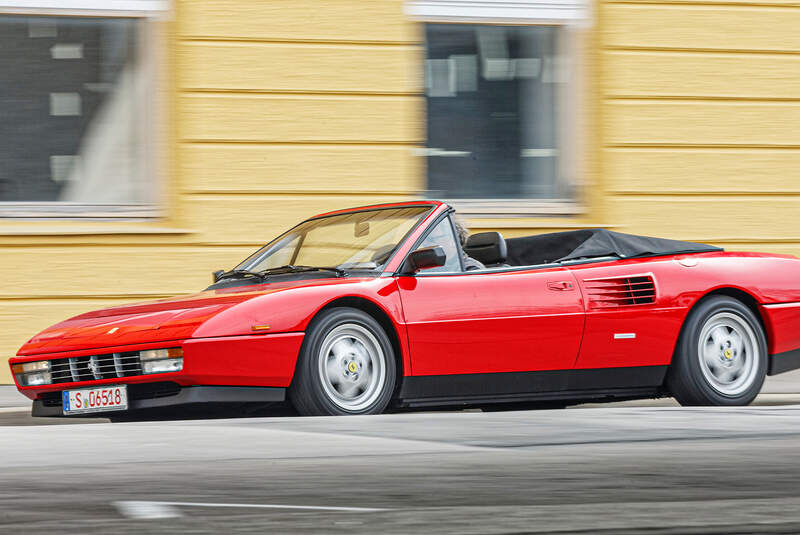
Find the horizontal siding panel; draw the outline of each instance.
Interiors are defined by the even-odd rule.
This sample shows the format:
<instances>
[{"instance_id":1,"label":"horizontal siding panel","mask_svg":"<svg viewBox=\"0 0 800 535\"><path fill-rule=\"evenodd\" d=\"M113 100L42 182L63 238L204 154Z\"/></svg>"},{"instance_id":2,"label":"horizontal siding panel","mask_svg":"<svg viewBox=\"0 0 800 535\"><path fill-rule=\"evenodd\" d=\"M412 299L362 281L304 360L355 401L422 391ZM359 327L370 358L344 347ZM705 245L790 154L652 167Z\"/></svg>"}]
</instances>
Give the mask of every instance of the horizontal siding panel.
<instances>
[{"instance_id":1,"label":"horizontal siding panel","mask_svg":"<svg viewBox=\"0 0 800 535\"><path fill-rule=\"evenodd\" d=\"M186 177L185 191L232 191L241 192L276 191L315 191L363 193L368 192L392 192L400 194L412 194L424 188L421 180L424 170L424 158L413 155L411 149L403 146L335 145L264 145L230 144L219 145L203 144L183 144L180 149L181 175Z\"/></svg>"},{"instance_id":2,"label":"horizontal siding panel","mask_svg":"<svg viewBox=\"0 0 800 535\"><path fill-rule=\"evenodd\" d=\"M0 248L4 267L7 271L3 288L0 292L0 299L10 296L17 297L137 295L171 295L201 291L211 283L211 271L233 267L253 252L253 247L217 247L213 246L195 247L189 246L173 247L85 246L73 247ZM41 279L30 277L31 265L43 266L41 274L58 283L42 285ZM91 276L87 276L87 270L91 270Z\"/></svg>"},{"instance_id":3,"label":"horizontal siding panel","mask_svg":"<svg viewBox=\"0 0 800 535\"><path fill-rule=\"evenodd\" d=\"M382 47L273 44L235 43L188 43L179 47L180 77L179 83L182 88L236 90L412 93L422 91L421 52L417 47Z\"/></svg>"},{"instance_id":4,"label":"horizontal siding panel","mask_svg":"<svg viewBox=\"0 0 800 535\"><path fill-rule=\"evenodd\" d=\"M385 42L414 42L421 39L414 24L405 17L403 11L403 0L383 0L372 2L361 0L294 0L290 2L269 0L180 0L177 7L178 29L180 36L255 39L315 40Z\"/></svg>"},{"instance_id":5,"label":"horizontal siding panel","mask_svg":"<svg viewBox=\"0 0 800 535\"><path fill-rule=\"evenodd\" d=\"M735 252L739 251L779 254L786 254L800 257L800 241L776 243L753 241L726 242L722 241L713 244L723 248L727 251Z\"/></svg>"},{"instance_id":6,"label":"horizontal siding panel","mask_svg":"<svg viewBox=\"0 0 800 535\"><path fill-rule=\"evenodd\" d=\"M749 197L721 198L712 196L704 197L644 197L626 197L608 198L609 220L624 224L622 231L675 239L697 241L709 241L731 239L763 240L780 239L797 239L797 229L800 224L800 197Z\"/></svg>"},{"instance_id":7,"label":"horizontal siding panel","mask_svg":"<svg viewBox=\"0 0 800 535\"><path fill-rule=\"evenodd\" d=\"M736 145L783 145L800 146L797 126L800 122L800 103L748 103L721 101L715 102L607 101L605 108L608 135L605 142L613 144L640 143L661 144Z\"/></svg>"},{"instance_id":8,"label":"horizontal siding panel","mask_svg":"<svg viewBox=\"0 0 800 535\"><path fill-rule=\"evenodd\" d=\"M138 228L122 222L118 225L105 225L100 221L79 222L81 221L54 220L28 221L23 220L5 221L0 226L0 245L13 245L27 247L57 244L58 245L91 245L106 244L110 245L127 244L164 244L185 243L191 239L192 230L178 227L154 227L142 222Z\"/></svg>"},{"instance_id":9,"label":"horizontal siding panel","mask_svg":"<svg viewBox=\"0 0 800 535\"><path fill-rule=\"evenodd\" d=\"M183 195L182 206L187 223L198 231L198 239L208 242L263 244L302 221L319 213L358 206L388 202L411 200L408 196L382 195L373 196L323 195L253 195L231 196L199 195Z\"/></svg>"},{"instance_id":10,"label":"horizontal siding panel","mask_svg":"<svg viewBox=\"0 0 800 535\"><path fill-rule=\"evenodd\" d=\"M422 117L422 100L418 97L288 97L260 96L213 96L196 95L181 97L182 119L181 135L184 139L199 140L261 141L274 142L380 142L419 143L423 136Z\"/></svg>"},{"instance_id":11,"label":"horizontal siding panel","mask_svg":"<svg viewBox=\"0 0 800 535\"><path fill-rule=\"evenodd\" d=\"M772 7L800 7L797 0L703 0L699 2L695 0L610 0L609 4L619 3L624 4L631 4L650 5L657 3L662 5L666 4L685 5L696 5L699 3L709 6L713 6L717 5L724 6L736 6L749 7L754 5Z\"/></svg>"},{"instance_id":12,"label":"horizontal siding panel","mask_svg":"<svg viewBox=\"0 0 800 535\"><path fill-rule=\"evenodd\" d=\"M646 4L606 4L602 19L605 25L604 38L605 45L617 47L660 47L686 49L761 50L780 51L800 51L800 9L764 7L748 7Z\"/></svg>"},{"instance_id":13,"label":"horizontal siding panel","mask_svg":"<svg viewBox=\"0 0 800 535\"><path fill-rule=\"evenodd\" d=\"M800 55L727 54L711 53L641 52L619 52L605 52L605 93L611 96L639 96L724 97L729 98L800 99Z\"/></svg>"},{"instance_id":14,"label":"horizontal siding panel","mask_svg":"<svg viewBox=\"0 0 800 535\"><path fill-rule=\"evenodd\" d=\"M511 238L531 236L548 233L579 230L585 228L595 228L605 226L596 221L576 222L572 224L567 223L561 218L555 221L537 221L533 219L523 219L519 218L509 219L484 219L466 218L467 226L471 233L494 231L500 232L504 238Z\"/></svg>"},{"instance_id":15,"label":"horizontal siding panel","mask_svg":"<svg viewBox=\"0 0 800 535\"><path fill-rule=\"evenodd\" d=\"M604 163L607 171L606 180L607 189L611 191L642 192L800 192L800 150L688 149L623 149L606 149Z\"/></svg>"}]
</instances>

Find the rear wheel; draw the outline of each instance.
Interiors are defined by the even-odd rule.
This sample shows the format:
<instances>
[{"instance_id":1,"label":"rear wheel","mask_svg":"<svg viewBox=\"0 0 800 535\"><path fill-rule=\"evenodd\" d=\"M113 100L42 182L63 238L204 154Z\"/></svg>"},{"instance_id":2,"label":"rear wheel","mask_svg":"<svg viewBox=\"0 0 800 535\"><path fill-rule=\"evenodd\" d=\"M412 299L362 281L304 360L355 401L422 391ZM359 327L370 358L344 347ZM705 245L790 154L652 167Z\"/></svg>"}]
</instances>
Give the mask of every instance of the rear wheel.
<instances>
[{"instance_id":1,"label":"rear wheel","mask_svg":"<svg viewBox=\"0 0 800 535\"><path fill-rule=\"evenodd\" d=\"M752 402L761 389L766 373L767 346L764 332L758 319L750 309L738 300L725 296L714 296L704 300L695 307L688 316L679 340L676 353L667 377L667 385L674 397L683 405L746 405Z\"/></svg>"},{"instance_id":2,"label":"rear wheel","mask_svg":"<svg viewBox=\"0 0 800 535\"><path fill-rule=\"evenodd\" d=\"M391 399L396 381L396 362L392 345L386 333L374 318L360 310L347 307L339 307L322 312L310 325L300 353L294 380L289 391L290 400L301 415L313 415L377 414L384 411Z\"/></svg>"}]
</instances>

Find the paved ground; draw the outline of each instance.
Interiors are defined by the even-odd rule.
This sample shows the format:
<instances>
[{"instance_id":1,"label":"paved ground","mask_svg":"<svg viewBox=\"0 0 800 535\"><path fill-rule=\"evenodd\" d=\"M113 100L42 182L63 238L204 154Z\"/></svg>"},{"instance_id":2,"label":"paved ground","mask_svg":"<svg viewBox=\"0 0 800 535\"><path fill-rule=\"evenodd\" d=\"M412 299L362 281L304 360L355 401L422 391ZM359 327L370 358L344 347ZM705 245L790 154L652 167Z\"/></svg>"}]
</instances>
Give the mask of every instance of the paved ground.
<instances>
[{"instance_id":1,"label":"paved ground","mask_svg":"<svg viewBox=\"0 0 800 535\"><path fill-rule=\"evenodd\" d=\"M800 404L727 409L626 406L545 411L409 413L369 417L329 418L284 417L113 424L0 426L0 475L0 533L456 533L479 534L566 533L799 533L800 521Z\"/></svg>"},{"instance_id":2,"label":"paved ground","mask_svg":"<svg viewBox=\"0 0 800 535\"><path fill-rule=\"evenodd\" d=\"M566 410L511 412L421 412L368 417L334 418L276 417L112 424L103 419L31 419L26 412L30 404L11 387L0 387L0 533L265 533L447 533L502 534L545 533L800 533L800 403L800 372L770 378L755 406L740 409L680 408L671 400L649 400L608 405L585 405Z\"/></svg>"}]
</instances>

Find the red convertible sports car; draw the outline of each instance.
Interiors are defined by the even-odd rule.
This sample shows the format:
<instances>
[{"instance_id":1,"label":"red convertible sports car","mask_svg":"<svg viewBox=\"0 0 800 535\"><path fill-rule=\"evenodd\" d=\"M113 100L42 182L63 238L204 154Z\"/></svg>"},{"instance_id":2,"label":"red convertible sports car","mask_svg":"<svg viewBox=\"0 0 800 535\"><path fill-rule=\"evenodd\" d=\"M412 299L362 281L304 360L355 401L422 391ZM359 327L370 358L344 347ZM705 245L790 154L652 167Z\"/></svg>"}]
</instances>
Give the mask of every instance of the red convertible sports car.
<instances>
[{"instance_id":1,"label":"red convertible sports car","mask_svg":"<svg viewBox=\"0 0 800 535\"><path fill-rule=\"evenodd\" d=\"M9 362L19 390L33 400L33 415L113 414L188 404L290 401L301 415L377 414L391 407L488 405L501 403L558 404L674 395L684 405L745 405L756 397L766 376L800 367L800 259L785 255L727 252L709 245L629 235L596 228L507 239L495 231L468 235L453 220L454 209L442 202L424 201L370 206L327 213L308 219L264 246L232 270L215 272L213 285L194 295L105 309L76 316L35 335Z\"/></svg>"}]
</instances>

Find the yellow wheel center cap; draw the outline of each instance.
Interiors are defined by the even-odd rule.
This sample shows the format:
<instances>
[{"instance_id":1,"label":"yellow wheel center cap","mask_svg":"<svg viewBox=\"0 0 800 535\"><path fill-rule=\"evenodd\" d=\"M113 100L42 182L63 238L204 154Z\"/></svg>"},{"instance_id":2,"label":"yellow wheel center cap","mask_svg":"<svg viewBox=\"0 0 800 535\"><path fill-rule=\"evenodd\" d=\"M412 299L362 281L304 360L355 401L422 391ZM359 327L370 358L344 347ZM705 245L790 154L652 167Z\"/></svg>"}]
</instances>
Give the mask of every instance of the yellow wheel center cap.
<instances>
[{"instance_id":1,"label":"yellow wheel center cap","mask_svg":"<svg viewBox=\"0 0 800 535\"><path fill-rule=\"evenodd\" d=\"M733 353L731 349L725 349L724 352L724 357L729 360L732 359L733 355Z\"/></svg>"},{"instance_id":2,"label":"yellow wheel center cap","mask_svg":"<svg viewBox=\"0 0 800 535\"><path fill-rule=\"evenodd\" d=\"M352 361L351 361L348 366L348 370L352 373L355 373L358 369L358 367L356 363Z\"/></svg>"}]
</instances>

